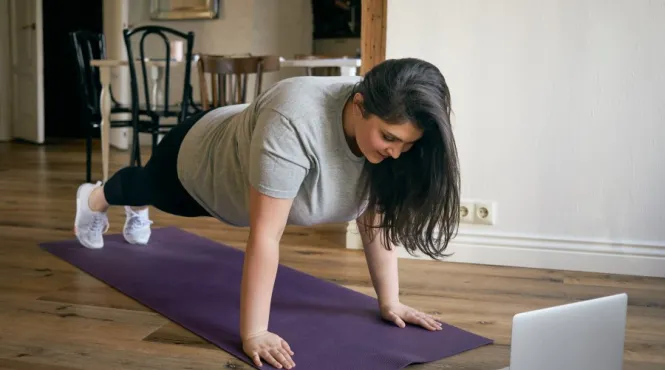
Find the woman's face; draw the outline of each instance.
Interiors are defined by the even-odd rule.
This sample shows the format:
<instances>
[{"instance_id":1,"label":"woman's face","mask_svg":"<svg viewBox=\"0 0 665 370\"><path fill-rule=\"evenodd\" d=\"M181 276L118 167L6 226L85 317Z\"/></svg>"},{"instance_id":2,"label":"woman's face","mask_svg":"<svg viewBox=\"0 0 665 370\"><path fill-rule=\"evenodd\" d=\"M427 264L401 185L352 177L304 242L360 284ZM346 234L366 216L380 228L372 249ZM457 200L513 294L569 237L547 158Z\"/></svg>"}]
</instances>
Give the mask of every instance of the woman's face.
<instances>
[{"instance_id":1,"label":"woman's face","mask_svg":"<svg viewBox=\"0 0 665 370\"><path fill-rule=\"evenodd\" d=\"M422 137L422 130L416 127L413 123L409 122L398 124L390 124L371 114L368 118L360 118L355 127L355 137L358 148L370 163L377 164L389 157L396 159L403 153L407 151L412 147L414 142L418 140Z\"/></svg>"}]
</instances>

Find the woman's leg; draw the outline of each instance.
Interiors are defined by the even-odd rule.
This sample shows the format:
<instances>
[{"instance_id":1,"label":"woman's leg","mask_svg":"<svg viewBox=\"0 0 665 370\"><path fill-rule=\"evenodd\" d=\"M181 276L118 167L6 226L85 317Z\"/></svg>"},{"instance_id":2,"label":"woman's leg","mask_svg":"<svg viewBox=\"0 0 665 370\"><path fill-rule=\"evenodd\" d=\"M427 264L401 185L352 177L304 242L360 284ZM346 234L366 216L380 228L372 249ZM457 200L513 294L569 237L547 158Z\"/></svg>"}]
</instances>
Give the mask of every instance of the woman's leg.
<instances>
[{"instance_id":1,"label":"woman's leg","mask_svg":"<svg viewBox=\"0 0 665 370\"><path fill-rule=\"evenodd\" d=\"M202 113L191 117L171 130L156 147L145 167L125 167L114 174L105 185L97 184L84 184L79 187L77 199L76 235L80 242L88 248L103 248L103 234L108 228L107 210L109 206L124 206L127 218L123 230L123 234L129 243L145 244L149 238L151 222L148 218L147 206L153 206L165 212L186 217L209 216L208 212L203 208L189 195L180 182L177 175L177 158L180 145L189 129L204 114Z\"/></svg>"},{"instance_id":2,"label":"woman's leg","mask_svg":"<svg viewBox=\"0 0 665 370\"><path fill-rule=\"evenodd\" d=\"M103 199L110 205L120 205L136 207L152 206L170 214L187 217L209 216L208 212L197 203L182 186L177 173L177 160L180 146L186 134L200 116L200 115L192 117L174 128L162 139L143 168L137 167L126 167L114 174L103 187Z\"/></svg>"}]
</instances>

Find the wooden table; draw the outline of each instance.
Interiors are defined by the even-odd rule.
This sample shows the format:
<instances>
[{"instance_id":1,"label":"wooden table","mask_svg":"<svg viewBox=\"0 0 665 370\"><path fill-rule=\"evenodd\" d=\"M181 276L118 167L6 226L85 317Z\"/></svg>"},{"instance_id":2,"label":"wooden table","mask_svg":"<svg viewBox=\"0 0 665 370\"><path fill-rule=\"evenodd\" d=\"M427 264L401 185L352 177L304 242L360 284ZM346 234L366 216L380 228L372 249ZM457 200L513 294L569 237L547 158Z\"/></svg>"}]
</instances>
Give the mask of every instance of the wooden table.
<instances>
[{"instance_id":1,"label":"wooden table","mask_svg":"<svg viewBox=\"0 0 665 370\"><path fill-rule=\"evenodd\" d=\"M100 68L100 80L102 89L100 97L100 105L101 115L100 132L102 152L103 180L105 183L108 179L109 157L110 144L109 140L110 132L110 120L111 102L110 95L111 69L129 66L128 60L92 59L90 65ZM280 58L281 68L339 67L342 75L351 76L355 76L362 61L358 58L338 58L306 60L295 60ZM154 105L160 100L161 92L161 80L163 77L163 71L166 66L166 61L162 60L146 60L144 64L151 69L151 78L153 81L152 99ZM169 65L175 67L184 64L184 61L172 60ZM140 64L141 60L136 60L135 63ZM196 55L193 66L198 58Z\"/></svg>"}]
</instances>

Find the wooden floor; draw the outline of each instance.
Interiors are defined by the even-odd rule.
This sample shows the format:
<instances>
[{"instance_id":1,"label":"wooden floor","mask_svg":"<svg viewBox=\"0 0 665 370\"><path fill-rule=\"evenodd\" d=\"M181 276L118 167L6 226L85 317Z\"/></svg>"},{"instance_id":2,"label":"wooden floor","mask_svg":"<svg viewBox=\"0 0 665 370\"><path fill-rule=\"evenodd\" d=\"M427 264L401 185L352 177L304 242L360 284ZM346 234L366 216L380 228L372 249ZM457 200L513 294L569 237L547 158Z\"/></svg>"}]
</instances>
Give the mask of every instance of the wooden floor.
<instances>
[{"instance_id":1,"label":"wooden floor","mask_svg":"<svg viewBox=\"0 0 665 370\"><path fill-rule=\"evenodd\" d=\"M74 200L76 188L84 178L84 156L82 143L55 143L44 147L15 143L0 143L0 369L64 370L69 369L250 369L247 365L93 278L38 248L40 242L73 238ZM628 292L630 299L625 350L625 370L665 369L665 280L658 279L557 271L494 267L410 260L400 262L401 294L404 302L431 313L443 321L494 339L497 343L434 363L409 367L415 369L495 370L508 365L511 322L512 316L519 312L621 292ZM319 229L288 228L283 243L281 256L283 264L374 296L361 251L342 249L343 236L340 229L331 226ZM155 226L175 226L242 249L247 230L228 227L212 219L186 219L174 217L152 210ZM124 217L121 209L112 209L110 233L121 232ZM111 170L117 169L128 162L127 153L113 151ZM100 178L99 151L95 148L95 177Z\"/></svg>"}]
</instances>

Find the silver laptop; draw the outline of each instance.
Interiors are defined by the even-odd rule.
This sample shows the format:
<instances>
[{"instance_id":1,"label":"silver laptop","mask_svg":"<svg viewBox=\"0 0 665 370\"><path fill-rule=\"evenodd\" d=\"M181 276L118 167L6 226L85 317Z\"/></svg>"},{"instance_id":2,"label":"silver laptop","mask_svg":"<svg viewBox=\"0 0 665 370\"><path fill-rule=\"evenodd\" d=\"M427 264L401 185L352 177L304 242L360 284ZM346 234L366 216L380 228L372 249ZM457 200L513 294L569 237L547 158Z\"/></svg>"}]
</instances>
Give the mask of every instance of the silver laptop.
<instances>
[{"instance_id":1,"label":"silver laptop","mask_svg":"<svg viewBox=\"0 0 665 370\"><path fill-rule=\"evenodd\" d=\"M510 361L510 366L502 370L622 370L623 360L627 307L627 293L614 295L521 313L514 316L512 330Z\"/></svg>"}]
</instances>

